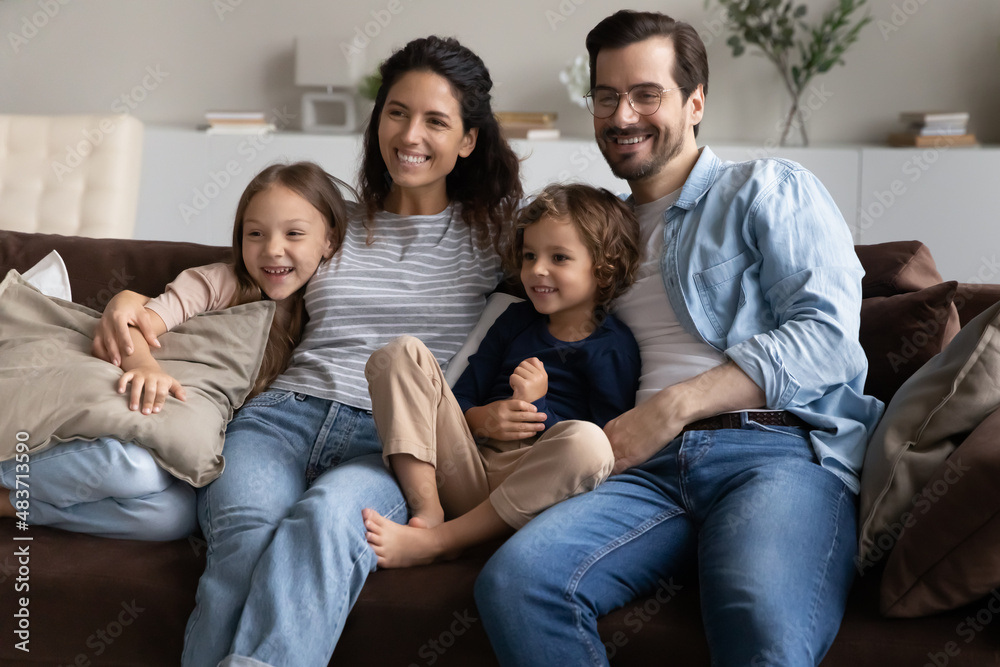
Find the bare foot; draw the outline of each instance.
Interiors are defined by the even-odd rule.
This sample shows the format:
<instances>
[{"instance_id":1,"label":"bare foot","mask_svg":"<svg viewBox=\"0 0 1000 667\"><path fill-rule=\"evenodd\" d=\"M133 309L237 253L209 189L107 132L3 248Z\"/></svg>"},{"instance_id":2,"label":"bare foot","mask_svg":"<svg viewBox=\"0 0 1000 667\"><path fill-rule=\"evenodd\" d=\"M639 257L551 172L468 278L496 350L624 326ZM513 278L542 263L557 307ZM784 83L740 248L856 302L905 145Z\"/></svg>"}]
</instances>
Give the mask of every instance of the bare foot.
<instances>
[{"instance_id":1,"label":"bare foot","mask_svg":"<svg viewBox=\"0 0 1000 667\"><path fill-rule=\"evenodd\" d=\"M407 524L408 526L427 529L432 528L443 523L444 519L443 512L438 515L429 516L418 513L413 515Z\"/></svg>"},{"instance_id":2,"label":"bare foot","mask_svg":"<svg viewBox=\"0 0 1000 667\"><path fill-rule=\"evenodd\" d=\"M8 489L0 487L0 517L16 517L15 509L10 500L10 493Z\"/></svg>"},{"instance_id":3,"label":"bare foot","mask_svg":"<svg viewBox=\"0 0 1000 667\"><path fill-rule=\"evenodd\" d=\"M437 538L436 531L425 526L425 521L419 516L412 518L408 525L402 525L387 519L374 510L366 509L362 513L367 530L366 538L378 557L378 566L384 568L402 568L430 563L443 554L443 549Z\"/></svg>"}]
</instances>

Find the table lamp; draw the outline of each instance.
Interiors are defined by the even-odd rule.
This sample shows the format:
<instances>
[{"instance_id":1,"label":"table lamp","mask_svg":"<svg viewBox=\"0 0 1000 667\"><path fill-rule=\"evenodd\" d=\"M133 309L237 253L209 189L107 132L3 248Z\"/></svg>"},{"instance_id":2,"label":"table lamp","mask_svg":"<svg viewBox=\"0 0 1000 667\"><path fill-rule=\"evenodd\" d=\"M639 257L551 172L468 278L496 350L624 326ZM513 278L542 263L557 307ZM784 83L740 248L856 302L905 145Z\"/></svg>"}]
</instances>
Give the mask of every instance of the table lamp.
<instances>
[{"instance_id":1,"label":"table lamp","mask_svg":"<svg viewBox=\"0 0 1000 667\"><path fill-rule=\"evenodd\" d=\"M355 85L360 76L361 58L346 58L340 47L340 41L332 34L318 35L301 35L296 37L295 58L295 83L299 86L321 86L326 88L325 92L305 92L302 98L302 128L305 132L328 133L353 133L358 125L355 92Z\"/></svg>"}]
</instances>

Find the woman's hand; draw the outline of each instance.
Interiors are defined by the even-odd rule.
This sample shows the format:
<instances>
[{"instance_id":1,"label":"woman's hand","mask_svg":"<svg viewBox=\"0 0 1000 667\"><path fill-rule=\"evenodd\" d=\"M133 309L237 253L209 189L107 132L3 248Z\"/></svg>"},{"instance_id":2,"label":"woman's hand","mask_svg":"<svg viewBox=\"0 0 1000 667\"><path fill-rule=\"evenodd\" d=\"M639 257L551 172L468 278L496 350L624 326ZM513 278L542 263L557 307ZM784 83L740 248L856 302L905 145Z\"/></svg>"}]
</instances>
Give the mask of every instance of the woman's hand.
<instances>
[{"instance_id":1,"label":"woman's hand","mask_svg":"<svg viewBox=\"0 0 1000 667\"><path fill-rule=\"evenodd\" d=\"M496 440L505 441L523 440L535 436L544 429L545 414L537 412L537 408L531 403L515 399L499 400L484 406L470 408L465 414L473 436L478 440L489 437Z\"/></svg>"},{"instance_id":2,"label":"woman's hand","mask_svg":"<svg viewBox=\"0 0 1000 667\"><path fill-rule=\"evenodd\" d=\"M186 399L186 394L180 383L170 375L164 372L160 366L154 363L137 367L125 372L120 378L117 389L119 393L125 394L128 383L132 384L129 399L129 409L134 411L139 410L146 415L160 412L169 393L182 401Z\"/></svg>"},{"instance_id":3,"label":"woman's hand","mask_svg":"<svg viewBox=\"0 0 1000 667\"><path fill-rule=\"evenodd\" d=\"M546 395L548 387L547 380L547 374L544 369L544 365L539 359L532 357L521 362L510 377L510 385L513 391L513 398L530 403L538 400Z\"/></svg>"},{"instance_id":4,"label":"woman's hand","mask_svg":"<svg viewBox=\"0 0 1000 667\"><path fill-rule=\"evenodd\" d=\"M121 365L122 356L132 354L134 348L128 325L136 326L151 347L160 347L154 327L155 322L145 307L149 297L127 290L119 293L108 303L95 330L92 352L94 356L117 366Z\"/></svg>"}]
</instances>

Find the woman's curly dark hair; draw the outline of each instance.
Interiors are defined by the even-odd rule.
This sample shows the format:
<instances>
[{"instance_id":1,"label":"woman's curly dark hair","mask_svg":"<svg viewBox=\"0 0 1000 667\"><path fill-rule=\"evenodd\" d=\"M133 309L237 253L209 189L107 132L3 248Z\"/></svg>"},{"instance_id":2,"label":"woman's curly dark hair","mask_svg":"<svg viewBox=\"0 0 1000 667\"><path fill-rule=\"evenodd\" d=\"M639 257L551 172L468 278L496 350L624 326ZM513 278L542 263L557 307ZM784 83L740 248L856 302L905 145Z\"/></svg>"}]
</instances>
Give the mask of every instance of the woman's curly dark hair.
<instances>
[{"instance_id":1,"label":"woman's curly dark hair","mask_svg":"<svg viewBox=\"0 0 1000 667\"><path fill-rule=\"evenodd\" d=\"M376 212L383 210L392 185L380 150L378 135L380 118L389 90L405 74L412 71L427 71L439 75L449 82L460 107L464 132L477 127L478 135L475 148L467 158L459 157L455 167L446 178L447 195L450 201L460 203L462 219L479 234L480 241L491 242L498 249L503 230L513 218L523 193L519 175L519 160L502 135L491 105L492 80L482 60L455 39L432 36L413 40L392 54L380 67L381 83L364 137L363 160L359 178L360 198L366 208L366 228L371 223Z\"/></svg>"},{"instance_id":2,"label":"woman's curly dark hair","mask_svg":"<svg viewBox=\"0 0 1000 667\"><path fill-rule=\"evenodd\" d=\"M598 285L595 301L597 307L604 310L633 284L639 264L639 226L634 213L628 205L606 189L580 184L552 184L543 189L534 200L520 211L514 225L512 241L505 244L504 261L506 270L513 275L519 275L521 267L524 229L546 216L569 220L577 229L584 244L589 251Z\"/></svg>"}]
</instances>

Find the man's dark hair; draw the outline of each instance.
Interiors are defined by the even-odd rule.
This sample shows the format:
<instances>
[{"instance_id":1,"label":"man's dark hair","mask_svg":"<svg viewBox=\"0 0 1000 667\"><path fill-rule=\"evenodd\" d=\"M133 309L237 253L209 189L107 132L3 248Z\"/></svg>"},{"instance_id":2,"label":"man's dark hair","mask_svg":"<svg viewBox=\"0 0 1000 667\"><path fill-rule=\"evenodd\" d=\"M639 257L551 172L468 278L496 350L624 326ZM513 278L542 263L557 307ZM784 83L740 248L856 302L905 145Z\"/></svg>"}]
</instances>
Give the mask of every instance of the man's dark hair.
<instances>
[{"instance_id":1,"label":"man's dark hair","mask_svg":"<svg viewBox=\"0 0 1000 667\"><path fill-rule=\"evenodd\" d=\"M671 39L675 52L675 66L672 75L678 86L682 87L682 101L685 102L700 83L703 88L703 94L707 96L709 68L705 46L697 32L691 25L660 13L621 10L600 22L587 36L586 45L590 59L590 77L591 89L596 85L596 64L598 53L602 48L617 49L655 37L665 37ZM694 130L696 137L699 126L695 125Z\"/></svg>"}]
</instances>

